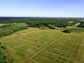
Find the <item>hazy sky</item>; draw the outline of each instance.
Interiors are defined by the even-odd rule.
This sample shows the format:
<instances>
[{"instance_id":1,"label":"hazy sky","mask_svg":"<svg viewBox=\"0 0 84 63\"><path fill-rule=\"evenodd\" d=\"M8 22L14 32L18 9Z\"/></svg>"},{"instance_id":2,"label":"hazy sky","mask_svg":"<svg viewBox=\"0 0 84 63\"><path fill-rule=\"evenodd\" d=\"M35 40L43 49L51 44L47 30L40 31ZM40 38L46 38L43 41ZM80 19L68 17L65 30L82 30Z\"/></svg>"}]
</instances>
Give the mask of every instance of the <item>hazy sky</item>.
<instances>
[{"instance_id":1,"label":"hazy sky","mask_svg":"<svg viewBox=\"0 0 84 63\"><path fill-rule=\"evenodd\" d=\"M0 0L0 16L21 16L36 17L84 17L84 0Z\"/></svg>"}]
</instances>

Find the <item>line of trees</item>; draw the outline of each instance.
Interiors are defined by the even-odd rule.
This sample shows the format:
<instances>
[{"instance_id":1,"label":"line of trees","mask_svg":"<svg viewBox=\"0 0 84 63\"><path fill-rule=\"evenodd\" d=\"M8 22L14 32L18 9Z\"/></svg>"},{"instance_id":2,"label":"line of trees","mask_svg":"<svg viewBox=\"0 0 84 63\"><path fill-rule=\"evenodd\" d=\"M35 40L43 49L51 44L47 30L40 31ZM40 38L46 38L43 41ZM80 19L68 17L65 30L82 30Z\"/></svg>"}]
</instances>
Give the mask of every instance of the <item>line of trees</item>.
<instances>
[{"instance_id":1,"label":"line of trees","mask_svg":"<svg viewBox=\"0 0 84 63\"><path fill-rule=\"evenodd\" d=\"M60 28L68 26L72 26L73 25L77 22L78 22L79 19L84 19L82 18L29 18L25 17L19 18L21 17L17 18L18 17L14 18L13 17L11 18L2 18L0 21L0 23L24 23L28 24L29 27L39 27L37 28L44 27L49 27L51 29L55 29L55 27L60 27ZM84 27L84 23L83 22L79 22L82 23L78 26L80 27ZM72 23L67 23L70 21L75 21ZM50 25L52 26L49 26ZM54 27L53 28L53 26L54 26Z\"/></svg>"},{"instance_id":2,"label":"line of trees","mask_svg":"<svg viewBox=\"0 0 84 63\"><path fill-rule=\"evenodd\" d=\"M80 22L80 25L77 27L81 27L84 28L84 22Z\"/></svg>"},{"instance_id":3,"label":"line of trees","mask_svg":"<svg viewBox=\"0 0 84 63\"><path fill-rule=\"evenodd\" d=\"M84 29L82 28L67 28L69 29L64 29L63 32L66 33L77 32L84 32Z\"/></svg>"},{"instance_id":4,"label":"line of trees","mask_svg":"<svg viewBox=\"0 0 84 63\"><path fill-rule=\"evenodd\" d=\"M14 23L10 24L4 25L0 27L0 37L9 35L17 31L22 30L28 28L28 25L24 23Z\"/></svg>"},{"instance_id":5,"label":"line of trees","mask_svg":"<svg viewBox=\"0 0 84 63\"><path fill-rule=\"evenodd\" d=\"M14 18L10 19L12 18L8 19L10 18L6 19L8 18L0 20L0 23L27 23L29 26L34 27L47 26L50 24L58 27L65 27L69 25L68 23L70 21L76 21L78 19L74 18ZM71 25L75 24L73 23L71 24L70 25Z\"/></svg>"}]
</instances>

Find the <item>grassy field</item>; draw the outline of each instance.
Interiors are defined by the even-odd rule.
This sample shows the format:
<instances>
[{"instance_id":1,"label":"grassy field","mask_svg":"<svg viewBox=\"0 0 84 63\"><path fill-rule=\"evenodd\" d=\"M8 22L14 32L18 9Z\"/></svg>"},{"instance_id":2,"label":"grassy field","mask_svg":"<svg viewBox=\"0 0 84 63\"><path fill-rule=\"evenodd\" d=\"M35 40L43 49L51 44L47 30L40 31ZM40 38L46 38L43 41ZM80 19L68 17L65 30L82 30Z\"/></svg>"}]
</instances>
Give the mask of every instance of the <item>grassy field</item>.
<instances>
[{"instance_id":1,"label":"grassy field","mask_svg":"<svg viewBox=\"0 0 84 63\"><path fill-rule=\"evenodd\" d=\"M6 25L4 24L0 24L0 26Z\"/></svg>"},{"instance_id":2,"label":"grassy field","mask_svg":"<svg viewBox=\"0 0 84 63\"><path fill-rule=\"evenodd\" d=\"M14 63L84 63L84 32L76 33L64 33L59 30L55 30L49 29L42 30L37 28L29 28L27 29L22 31L16 32L11 35L3 37L0 38L0 42L1 42L6 46L8 47L8 51L12 54L9 55L12 55L15 61Z\"/></svg>"}]
</instances>

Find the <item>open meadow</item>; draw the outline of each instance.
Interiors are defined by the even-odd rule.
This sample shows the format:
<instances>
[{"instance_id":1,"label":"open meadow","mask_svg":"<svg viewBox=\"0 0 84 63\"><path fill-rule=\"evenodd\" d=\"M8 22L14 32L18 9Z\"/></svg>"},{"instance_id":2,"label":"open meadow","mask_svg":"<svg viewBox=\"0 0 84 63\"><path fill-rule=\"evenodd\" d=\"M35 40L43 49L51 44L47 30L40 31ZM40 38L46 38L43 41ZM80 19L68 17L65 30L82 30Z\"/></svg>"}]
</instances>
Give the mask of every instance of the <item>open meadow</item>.
<instances>
[{"instance_id":1,"label":"open meadow","mask_svg":"<svg viewBox=\"0 0 84 63\"><path fill-rule=\"evenodd\" d=\"M49 27L44 27L42 24L41 27L34 27L27 25L29 26L28 28L26 24L22 23L19 25L15 23L9 26L6 23L6 27L5 25L1 25L1 29L0 31L3 30L2 28L7 31L7 30L9 31L8 29L12 29L10 31L11 32L7 34L7 33L4 35L5 32L4 31L2 35L2 32L0 32L2 36L1 38L0 36L0 43L4 44L4 46L6 46L10 56L13 57L13 61L15 61L12 63L84 63L84 28L78 28L77 26L81 24L77 22L73 25L65 27L63 24L64 27L63 28L58 26L59 27L56 27L50 24L50 25L47 26ZM19 27L20 28L19 30L21 31L18 31L18 29ZM61 31L65 30L64 31L64 32ZM70 29L70 33L69 31Z\"/></svg>"}]
</instances>

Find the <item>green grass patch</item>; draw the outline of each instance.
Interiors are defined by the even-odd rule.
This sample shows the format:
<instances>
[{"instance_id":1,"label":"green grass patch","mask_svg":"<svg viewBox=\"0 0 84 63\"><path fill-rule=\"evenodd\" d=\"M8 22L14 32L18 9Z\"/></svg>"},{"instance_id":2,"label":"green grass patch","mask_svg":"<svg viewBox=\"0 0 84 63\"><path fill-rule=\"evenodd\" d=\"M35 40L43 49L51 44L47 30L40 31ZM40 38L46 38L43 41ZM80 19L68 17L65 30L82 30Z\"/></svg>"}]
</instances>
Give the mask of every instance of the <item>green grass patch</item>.
<instances>
[{"instance_id":1,"label":"green grass patch","mask_svg":"<svg viewBox=\"0 0 84 63\"><path fill-rule=\"evenodd\" d=\"M4 37L0 39L0 43L1 42L10 48L11 52L11 55L14 57L15 63L19 63L17 62L22 63L20 62L24 63L22 62L27 63L44 63L42 62L46 63L46 62L50 63L54 62L52 63L77 63L79 59L80 60L81 59L82 61L79 61L79 63L83 63L83 60L82 58L79 58L83 55L81 53L81 55L79 54L83 51L81 51L81 47L83 47L84 45L83 46L84 42L83 41L84 37L84 33L78 33L78 34L76 33L66 34L58 30L48 29L40 30L42 29L36 28L31 28L21 31L19 31L11 35L7 36Z\"/></svg>"}]
</instances>

